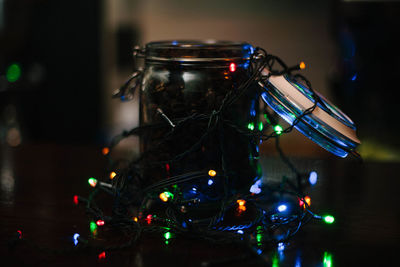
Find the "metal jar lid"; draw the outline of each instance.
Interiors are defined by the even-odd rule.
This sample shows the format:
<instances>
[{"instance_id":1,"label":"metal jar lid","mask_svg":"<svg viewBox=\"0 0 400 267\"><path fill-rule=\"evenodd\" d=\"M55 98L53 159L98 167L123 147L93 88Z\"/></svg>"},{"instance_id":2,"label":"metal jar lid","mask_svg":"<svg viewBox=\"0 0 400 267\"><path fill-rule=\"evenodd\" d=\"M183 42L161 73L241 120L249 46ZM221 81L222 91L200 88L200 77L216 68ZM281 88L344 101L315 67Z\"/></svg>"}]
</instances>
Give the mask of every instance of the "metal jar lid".
<instances>
[{"instance_id":1,"label":"metal jar lid","mask_svg":"<svg viewBox=\"0 0 400 267\"><path fill-rule=\"evenodd\" d=\"M267 80L259 81L259 85L264 89L261 95L264 101L279 115L287 122L292 125L296 119L298 120L294 127L307 137L328 151L336 155L344 158L350 153L356 154L355 149L361 142L356 135L356 128L354 123L348 116L317 92L311 90L301 83L286 75L281 75L275 76L271 75ZM311 113L304 115L303 113L315 105L315 95L318 99L317 104ZM262 75L268 75L269 71L266 68L262 71Z\"/></svg>"}]
</instances>

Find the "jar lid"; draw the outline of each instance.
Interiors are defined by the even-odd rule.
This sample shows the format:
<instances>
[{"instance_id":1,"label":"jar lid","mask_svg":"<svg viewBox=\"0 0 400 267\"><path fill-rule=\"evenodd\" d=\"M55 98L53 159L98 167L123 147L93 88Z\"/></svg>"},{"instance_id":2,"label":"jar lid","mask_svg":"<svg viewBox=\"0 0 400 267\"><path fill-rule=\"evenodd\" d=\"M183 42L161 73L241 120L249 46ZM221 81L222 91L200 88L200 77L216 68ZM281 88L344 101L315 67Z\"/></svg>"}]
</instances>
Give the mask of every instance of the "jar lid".
<instances>
[{"instance_id":1,"label":"jar lid","mask_svg":"<svg viewBox=\"0 0 400 267\"><path fill-rule=\"evenodd\" d=\"M253 52L253 48L250 44L242 42L220 41L211 40L205 41L198 41L182 40L180 41L160 41L147 43L145 49L145 58L149 61L166 61L191 62L203 62L226 61L249 60Z\"/></svg>"},{"instance_id":2,"label":"jar lid","mask_svg":"<svg viewBox=\"0 0 400 267\"><path fill-rule=\"evenodd\" d=\"M356 134L356 128L354 123L348 116L317 92L313 91L320 98L314 110L309 114L301 116L305 111L311 108L315 105L315 100L313 96L313 92L303 84L286 75L280 75L278 76L270 76L267 81L260 81L259 84L265 89L261 95L264 101L278 114L286 121L292 125L295 120L299 118L298 122L294 127L307 137L328 151L336 155L344 158L350 153L354 152L357 145L361 143ZM269 71L265 68L262 72L263 75L268 75Z\"/></svg>"}]
</instances>

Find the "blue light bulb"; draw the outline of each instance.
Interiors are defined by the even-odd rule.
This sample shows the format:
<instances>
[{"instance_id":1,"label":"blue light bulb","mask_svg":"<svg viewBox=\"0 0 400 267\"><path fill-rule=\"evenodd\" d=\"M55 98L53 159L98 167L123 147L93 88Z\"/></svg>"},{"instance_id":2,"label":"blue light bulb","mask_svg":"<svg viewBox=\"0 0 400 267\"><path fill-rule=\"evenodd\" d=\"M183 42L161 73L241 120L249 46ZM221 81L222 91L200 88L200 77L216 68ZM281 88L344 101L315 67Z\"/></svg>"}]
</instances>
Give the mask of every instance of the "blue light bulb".
<instances>
[{"instance_id":1,"label":"blue light bulb","mask_svg":"<svg viewBox=\"0 0 400 267\"><path fill-rule=\"evenodd\" d=\"M309 181L311 185L315 185L317 182L318 176L317 172L313 171L311 173L310 171L309 180Z\"/></svg>"},{"instance_id":2,"label":"blue light bulb","mask_svg":"<svg viewBox=\"0 0 400 267\"><path fill-rule=\"evenodd\" d=\"M283 212L287 210L287 206L284 204L280 204L282 205L279 205L277 209L279 212Z\"/></svg>"}]
</instances>

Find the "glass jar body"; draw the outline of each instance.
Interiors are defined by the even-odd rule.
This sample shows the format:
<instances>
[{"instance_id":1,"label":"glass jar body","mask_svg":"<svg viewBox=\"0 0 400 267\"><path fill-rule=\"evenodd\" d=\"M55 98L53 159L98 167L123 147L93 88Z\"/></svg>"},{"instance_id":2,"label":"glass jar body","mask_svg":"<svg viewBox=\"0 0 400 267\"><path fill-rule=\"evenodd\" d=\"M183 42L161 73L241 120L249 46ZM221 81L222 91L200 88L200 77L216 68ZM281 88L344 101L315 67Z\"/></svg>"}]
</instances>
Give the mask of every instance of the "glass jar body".
<instances>
[{"instance_id":1,"label":"glass jar body","mask_svg":"<svg viewBox=\"0 0 400 267\"><path fill-rule=\"evenodd\" d=\"M254 181L262 175L258 162L258 149L259 141L250 134L261 127L258 114L259 88L256 84L252 84L241 93L240 86L250 78L249 59L243 51L244 44L222 46L206 45L199 47L194 46L184 51L179 47L163 51L161 59L153 54L150 47L145 62L140 98L140 126L153 125L151 129L140 137L141 152L146 156L143 161L143 176L147 186L174 177L196 172L200 173L197 178L177 185L180 195L185 199L198 199L202 202L218 200L225 194L247 193Z\"/></svg>"}]
</instances>

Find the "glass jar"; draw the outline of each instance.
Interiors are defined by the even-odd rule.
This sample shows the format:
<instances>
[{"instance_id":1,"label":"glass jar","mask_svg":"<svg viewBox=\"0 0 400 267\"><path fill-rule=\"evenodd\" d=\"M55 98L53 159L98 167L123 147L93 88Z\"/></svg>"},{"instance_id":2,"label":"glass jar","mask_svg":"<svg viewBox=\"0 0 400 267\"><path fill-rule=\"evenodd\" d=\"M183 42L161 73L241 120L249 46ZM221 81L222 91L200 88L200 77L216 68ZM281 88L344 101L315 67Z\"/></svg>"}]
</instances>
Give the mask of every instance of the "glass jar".
<instances>
[{"instance_id":1,"label":"glass jar","mask_svg":"<svg viewBox=\"0 0 400 267\"><path fill-rule=\"evenodd\" d=\"M255 131L262 127L259 117L259 105L260 87L253 82L242 95L238 95L240 86L250 78L250 58L253 52L253 47L246 43L223 42L173 41L147 43L143 52L145 66L142 76L140 99L140 126L153 125L140 138L141 151L143 156L142 165L145 187L171 178L192 173L198 173L195 179L177 185L179 193L184 199L197 199L202 202L218 200L223 196L241 193L249 193L250 186L262 175L258 162L258 150L259 140L243 133ZM222 110L220 109L228 94L237 98L233 103Z\"/></svg>"}]
</instances>

